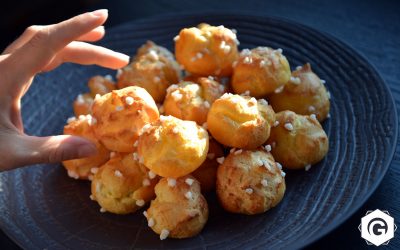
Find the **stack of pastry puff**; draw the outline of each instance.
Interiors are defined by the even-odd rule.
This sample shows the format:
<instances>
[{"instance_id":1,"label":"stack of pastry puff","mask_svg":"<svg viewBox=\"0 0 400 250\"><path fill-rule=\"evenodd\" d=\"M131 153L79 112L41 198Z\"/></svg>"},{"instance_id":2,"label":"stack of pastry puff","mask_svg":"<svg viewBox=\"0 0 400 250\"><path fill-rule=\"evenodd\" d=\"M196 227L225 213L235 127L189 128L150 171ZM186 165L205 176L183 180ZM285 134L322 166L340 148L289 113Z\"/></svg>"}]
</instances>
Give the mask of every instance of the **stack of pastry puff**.
<instances>
[{"instance_id":1,"label":"stack of pastry puff","mask_svg":"<svg viewBox=\"0 0 400 250\"><path fill-rule=\"evenodd\" d=\"M284 168L309 170L312 165L322 160L328 151L328 138L320 123L329 117L330 98L323 81L314 73L308 63L291 71L289 63L282 50L263 47L239 50L236 31L220 26L201 24L197 27L183 28L174 39L175 45L175 55L166 49L150 41L140 47L129 65L117 72L115 83L111 76L95 76L90 79L88 85L90 92L79 95L73 105L75 116L69 119L64 129L65 134L82 136L92 141L98 148L97 154L87 158L71 160L63 162L70 178L91 180L91 199L100 205L100 211L121 214L133 213L141 209L147 220L148 226L163 239L169 238L186 238L194 236L202 230L208 219L208 206L204 194L215 191L222 207L229 212L249 215L263 213L275 206L282 200L286 189Z\"/></svg>"}]
</instances>

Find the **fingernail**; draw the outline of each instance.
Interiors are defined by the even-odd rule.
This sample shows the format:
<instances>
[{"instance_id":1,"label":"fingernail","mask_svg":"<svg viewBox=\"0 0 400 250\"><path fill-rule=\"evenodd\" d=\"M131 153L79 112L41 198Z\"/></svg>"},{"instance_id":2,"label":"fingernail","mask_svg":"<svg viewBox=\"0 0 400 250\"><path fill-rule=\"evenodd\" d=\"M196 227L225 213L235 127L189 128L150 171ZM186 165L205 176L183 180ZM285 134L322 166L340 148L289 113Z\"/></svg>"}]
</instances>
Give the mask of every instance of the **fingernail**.
<instances>
[{"instance_id":1,"label":"fingernail","mask_svg":"<svg viewBox=\"0 0 400 250\"><path fill-rule=\"evenodd\" d=\"M121 57L122 60L126 62L129 62L130 58L128 55L121 53L119 53Z\"/></svg>"},{"instance_id":2,"label":"fingernail","mask_svg":"<svg viewBox=\"0 0 400 250\"><path fill-rule=\"evenodd\" d=\"M96 16L103 16L108 14L108 9L98 9L100 10L93 11L92 14Z\"/></svg>"},{"instance_id":3,"label":"fingernail","mask_svg":"<svg viewBox=\"0 0 400 250\"><path fill-rule=\"evenodd\" d=\"M84 145L80 145L78 149L78 156L79 158L91 156L97 153L97 150L94 144L82 144Z\"/></svg>"}]
</instances>

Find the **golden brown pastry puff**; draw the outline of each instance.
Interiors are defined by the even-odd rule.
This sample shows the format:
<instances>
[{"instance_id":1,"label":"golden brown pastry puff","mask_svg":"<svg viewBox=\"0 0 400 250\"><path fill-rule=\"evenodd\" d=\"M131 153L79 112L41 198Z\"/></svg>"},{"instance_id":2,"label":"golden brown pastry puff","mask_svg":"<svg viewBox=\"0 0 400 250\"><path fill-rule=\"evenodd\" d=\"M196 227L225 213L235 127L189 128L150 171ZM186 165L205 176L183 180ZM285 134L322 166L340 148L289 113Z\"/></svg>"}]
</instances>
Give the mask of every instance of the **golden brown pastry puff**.
<instances>
[{"instance_id":1,"label":"golden brown pastry puff","mask_svg":"<svg viewBox=\"0 0 400 250\"><path fill-rule=\"evenodd\" d=\"M221 98L217 99L213 104L208 114L207 121L208 129L213 137L219 142L227 146L238 148L254 149L260 146L268 139L270 132L270 128L275 120L275 115L273 110L264 99L257 100L253 97L228 94L224 94Z\"/></svg>"},{"instance_id":2,"label":"golden brown pastry puff","mask_svg":"<svg viewBox=\"0 0 400 250\"><path fill-rule=\"evenodd\" d=\"M264 97L268 94L272 93L275 91L279 92L280 89L289 81L291 74L289 64L281 49L274 50L267 47L258 47L252 50L244 49L240 54L240 56L234 68L231 83L234 93L241 94L249 90L251 96L258 98Z\"/></svg>"},{"instance_id":3,"label":"golden brown pastry puff","mask_svg":"<svg viewBox=\"0 0 400 250\"><path fill-rule=\"evenodd\" d=\"M75 100L73 104L73 108L75 116L78 117L81 115L85 115L93 113L91 111L92 105L94 100L91 94L92 93L86 93L84 94L79 94Z\"/></svg>"},{"instance_id":4,"label":"golden brown pastry puff","mask_svg":"<svg viewBox=\"0 0 400 250\"><path fill-rule=\"evenodd\" d=\"M203 98L211 104L223 94L228 91L228 81L229 79L221 77L215 77L211 76L205 77L201 77L192 75L190 76L185 77L186 81L193 82L199 84L203 89Z\"/></svg>"},{"instance_id":5,"label":"golden brown pastry puff","mask_svg":"<svg viewBox=\"0 0 400 250\"><path fill-rule=\"evenodd\" d=\"M110 155L110 151L105 148L96 138L94 134L93 126L97 122L91 115L81 115L78 119L74 118L68 119L68 124L64 128L64 135L72 135L84 137L92 142L96 145L97 154L89 157L78 159L67 160L62 162L67 170L70 177L77 179L90 179L92 174L91 175L90 169L93 168L98 167L103 164L109 159Z\"/></svg>"},{"instance_id":6,"label":"golden brown pastry puff","mask_svg":"<svg viewBox=\"0 0 400 250\"><path fill-rule=\"evenodd\" d=\"M211 191L215 189L216 178L216 174L217 170L219 163L218 165L217 159L224 156L223 148L219 143L214 140L210 139L209 144L209 150L207 156L207 158L199 168L195 170L192 174L200 183L202 193L206 193Z\"/></svg>"},{"instance_id":7,"label":"golden brown pastry puff","mask_svg":"<svg viewBox=\"0 0 400 250\"><path fill-rule=\"evenodd\" d=\"M281 170L281 166L277 164L271 154L262 149L254 150L244 150L240 149L229 154L227 158L218 160L223 163L218 167L216 189L219 200L224 209L230 212L246 214L257 214L262 213L277 205L282 199L286 189L284 176L286 174Z\"/></svg>"},{"instance_id":8,"label":"golden brown pastry puff","mask_svg":"<svg viewBox=\"0 0 400 250\"><path fill-rule=\"evenodd\" d=\"M200 125L207 121L207 114L212 103L224 93L225 87L214 81L208 78L204 78L200 80L200 85L192 82L182 82L176 85L171 85L167 90L167 95L164 101L164 109L166 115L171 115L184 120L191 120L196 122Z\"/></svg>"},{"instance_id":9,"label":"golden brown pastry puff","mask_svg":"<svg viewBox=\"0 0 400 250\"><path fill-rule=\"evenodd\" d=\"M208 219L208 206L206 200L202 195L200 191L200 187L199 183L196 179L189 175L177 179L167 178L162 178L155 187L156 199L152 201L150 206L144 214L147 217L148 225L154 232L160 235L160 239L163 240L167 238L187 238L195 236L202 230Z\"/></svg>"},{"instance_id":10,"label":"golden brown pastry puff","mask_svg":"<svg viewBox=\"0 0 400 250\"><path fill-rule=\"evenodd\" d=\"M179 82L181 73L178 65L173 57L167 57L164 52L160 52L161 50L159 46L153 45L157 48L147 50L147 52L135 58L132 63L127 66L120 71L117 76L119 89L129 86L139 86L146 89L154 99L157 102L163 102L168 86Z\"/></svg>"},{"instance_id":11,"label":"golden brown pastry puff","mask_svg":"<svg viewBox=\"0 0 400 250\"><path fill-rule=\"evenodd\" d=\"M141 56L150 53L154 53L150 51L154 51L157 55L159 55L163 56L169 59L173 65L174 68L179 69L180 67L178 63L177 63L175 59L174 54L164 47L160 46L149 40L138 49L136 54L135 59Z\"/></svg>"},{"instance_id":12,"label":"golden brown pastry puff","mask_svg":"<svg viewBox=\"0 0 400 250\"><path fill-rule=\"evenodd\" d=\"M100 76L99 75L97 76L91 77L88 82L88 86L92 95L92 97L95 97L96 94L103 95L112 91L116 89L115 84L115 83L110 75L104 76L106 77Z\"/></svg>"},{"instance_id":13,"label":"golden brown pastry puff","mask_svg":"<svg viewBox=\"0 0 400 250\"><path fill-rule=\"evenodd\" d=\"M223 26L219 26L217 27L206 24L201 24L197 27L187 28L182 29L177 37L174 38L175 42L175 54L178 62L189 72L197 75L204 76L216 75L217 76L230 76L232 73L232 63L237 60L238 56L237 42L236 34Z\"/></svg>"},{"instance_id":14,"label":"golden brown pastry puff","mask_svg":"<svg viewBox=\"0 0 400 250\"><path fill-rule=\"evenodd\" d=\"M283 111L276 114L276 126L272 127L270 137L267 142L267 144L271 145L272 150L271 152L276 160L281 163L285 167L291 169L297 169L304 168L310 164L314 164L322 160L328 151L329 146L328 137L320 124L315 117L309 116L298 115L291 111Z\"/></svg>"},{"instance_id":15,"label":"golden brown pastry puff","mask_svg":"<svg viewBox=\"0 0 400 250\"><path fill-rule=\"evenodd\" d=\"M168 177L177 178L189 174L199 167L204 161L207 155L209 144L209 138L206 130L192 121L184 121L171 116L160 116L159 120L145 127L142 134L139 139L138 146L138 152L144 163L144 165L157 174L163 177Z\"/></svg>"},{"instance_id":16,"label":"golden brown pastry puff","mask_svg":"<svg viewBox=\"0 0 400 250\"><path fill-rule=\"evenodd\" d=\"M101 207L101 212L106 212L106 211L117 214L125 214L134 212L142 207L154 197L154 187L159 179L157 176L149 174L148 169L143 165L139 163L138 159L134 157L131 153L117 153L105 164L97 169L92 169L95 174L91 186L91 190L92 194L90 198L98 202Z\"/></svg>"},{"instance_id":17,"label":"golden brown pastry puff","mask_svg":"<svg viewBox=\"0 0 400 250\"><path fill-rule=\"evenodd\" d=\"M323 121L328 115L330 107L329 95L325 87L322 83L322 80L312 71L309 62L293 72L289 81L285 86L282 92L278 93L274 93L269 96L270 103L276 112L287 110L290 110L298 114L307 115L315 114L319 121Z\"/></svg>"},{"instance_id":18,"label":"golden brown pastry puff","mask_svg":"<svg viewBox=\"0 0 400 250\"><path fill-rule=\"evenodd\" d=\"M158 119L159 115L157 107L153 99L144 88L134 86L133 86L122 89L113 91L95 99L92 109L94 118L95 117L97 122L94 126L96 136L109 150L119 152L132 152L135 150L133 146L137 139L143 127L147 124Z\"/></svg>"}]
</instances>

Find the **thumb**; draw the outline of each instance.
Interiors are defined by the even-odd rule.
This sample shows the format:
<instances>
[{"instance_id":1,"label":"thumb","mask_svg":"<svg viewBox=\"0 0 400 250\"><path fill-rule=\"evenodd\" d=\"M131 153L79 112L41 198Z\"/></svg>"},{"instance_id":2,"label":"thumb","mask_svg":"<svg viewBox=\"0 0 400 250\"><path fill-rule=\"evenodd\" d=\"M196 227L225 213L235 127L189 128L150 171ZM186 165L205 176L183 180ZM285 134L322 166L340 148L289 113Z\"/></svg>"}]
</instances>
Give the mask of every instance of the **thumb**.
<instances>
[{"instance_id":1,"label":"thumb","mask_svg":"<svg viewBox=\"0 0 400 250\"><path fill-rule=\"evenodd\" d=\"M54 163L72 159L87 157L92 155L97 152L96 146L90 141L84 138L75 136L65 135L61 135L57 136L42 137L30 136L24 136L24 147L26 150L26 157L22 157L24 161L21 165L28 165L40 163Z\"/></svg>"}]
</instances>

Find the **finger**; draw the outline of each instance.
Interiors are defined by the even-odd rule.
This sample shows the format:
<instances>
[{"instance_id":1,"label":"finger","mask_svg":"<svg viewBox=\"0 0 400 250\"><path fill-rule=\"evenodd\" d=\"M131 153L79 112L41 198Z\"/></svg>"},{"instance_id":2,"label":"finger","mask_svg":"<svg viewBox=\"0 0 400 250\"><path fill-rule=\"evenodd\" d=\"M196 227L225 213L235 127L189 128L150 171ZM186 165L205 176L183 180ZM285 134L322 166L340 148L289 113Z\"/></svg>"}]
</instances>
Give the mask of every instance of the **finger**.
<instances>
[{"instance_id":1,"label":"finger","mask_svg":"<svg viewBox=\"0 0 400 250\"><path fill-rule=\"evenodd\" d=\"M97 65L113 69L117 69L126 66L129 62L129 56L102 47L82 42L72 42L60 52L56 56L51 63L44 68L43 71L48 71L53 69L58 66L62 63L67 62L71 62L86 65L96 64Z\"/></svg>"},{"instance_id":2,"label":"finger","mask_svg":"<svg viewBox=\"0 0 400 250\"><path fill-rule=\"evenodd\" d=\"M5 49L2 54L8 54L13 52L21 47L26 43L40 30L44 27L51 27L51 25L47 26L34 25L29 27L28 27L19 38L18 38ZM103 38L104 37L105 31L104 26L99 26L85 34L81 36L76 40L81 41L88 41L92 42L97 41Z\"/></svg>"},{"instance_id":3,"label":"finger","mask_svg":"<svg viewBox=\"0 0 400 250\"><path fill-rule=\"evenodd\" d=\"M28 165L40 163L55 163L67 160L86 157L96 154L97 150L95 145L91 142L83 138L75 136L65 135L54 136L44 137L28 136L24 135L24 142L26 151L24 159L26 159L20 165Z\"/></svg>"},{"instance_id":4,"label":"finger","mask_svg":"<svg viewBox=\"0 0 400 250\"><path fill-rule=\"evenodd\" d=\"M11 73L16 78L14 84L24 83L26 79L37 73L52 60L56 53L73 41L97 27L103 24L107 18L108 14L106 10L99 10L92 12L83 14L54 25L44 27L39 31L26 43L7 58L8 64L8 69Z\"/></svg>"},{"instance_id":5,"label":"finger","mask_svg":"<svg viewBox=\"0 0 400 250\"><path fill-rule=\"evenodd\" d=\"M92 42L97 41L103 38L105 34L105 31L104 26L100 26L81 36L77 39L75 40L81 41L85 41Z\"/></svg>"},{"instance_id":6,"label":"finger","mask_svg":"<svg viewBox=\"0 0 400 250\"><path fill-rule=\"evenodd\" d=\"M38 25L34 25L27 28L20 37L19 37L13 42L8 46L6 48L3 52L2 54L6 54L11 53L22 46L32 38L36 32L42 28L43 27Z\"/></svg>"},{"instance_id":7,"label":"finger","mask_svg":"<svg viewBox=\"0 0 400 250\"><path fill-rule=\"evenodd\" d=\"M23 133L24 127L23 129L23 125L21 113L21 102L19 97L12 105L11 110L11 115L10 119L13 125L17 128L19 132Z\"/></svg>"},{"instance_id":8,"label":"finger","mask_svg":"<svg viewBox=\"0 0 400 250\"><path fill-rule=\"evenodd\" d=\"M2 160L0 162L0 171L8 170L28 165L44 163L54 163L72 159L87 157L96 154L97 151L95 145L91 142L81 137L64 135L56 136L42 137L28 136L18 132L11 128L3 128L2 132L0 135L0 155Z\"/></svg>"}]
</instances>

